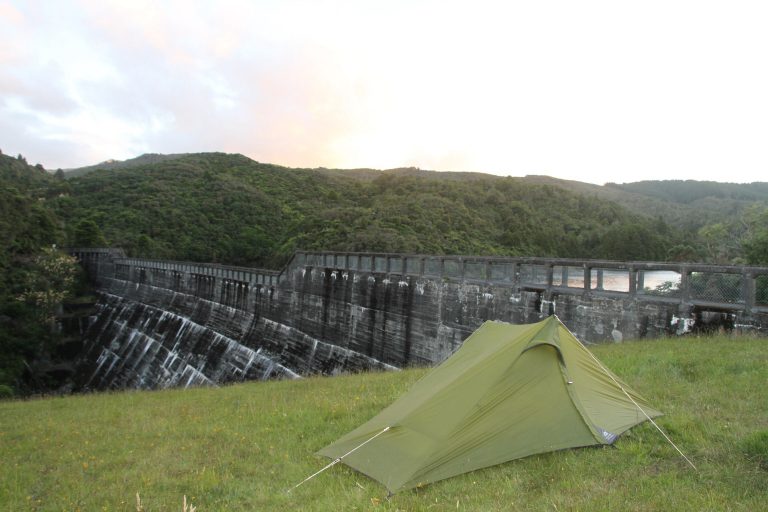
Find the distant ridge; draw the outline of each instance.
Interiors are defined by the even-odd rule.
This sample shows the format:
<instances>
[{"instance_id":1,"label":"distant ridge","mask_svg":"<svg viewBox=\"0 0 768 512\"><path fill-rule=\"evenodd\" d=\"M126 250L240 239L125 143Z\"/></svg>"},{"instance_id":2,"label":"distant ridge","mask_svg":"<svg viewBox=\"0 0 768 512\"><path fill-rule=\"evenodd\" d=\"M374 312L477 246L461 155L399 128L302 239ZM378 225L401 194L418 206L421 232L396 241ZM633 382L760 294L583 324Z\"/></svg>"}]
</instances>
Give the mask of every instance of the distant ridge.
<instances>
[{"instance_id":1,"label":"distant ridge","mask_svg":"<svg viewBox=\"0 0 768 512\"><path fill-rule=\"evenodd\" d=\"M121 160L110 159L100 163L93 165L63 170L67 178L82 176L97 170L111 170L150 165L162 162L173 160L187 156L187 153L173 154L146 153L134 158L121 161Z\"/></svg>"},{"instance_id":2,"label":"distant ridge","mask_svg":"<svg viewBox=\"0 0 768 512\"><path fill-rule=\"evenodd\" d=\"M330 169L321 167L313 170L323 175L336 178L354 179L364 181L370 181L383 176L415 177L417 178L453 181L492 180L505 178L500 176L477 172L458 172L446 171L426 170L415 167L407 167L379 170L367 168L353 169Z\"/></svg>"},{"instance_id":3,"label":"distant ridge","mask_svg":"<svg viewBox=\"0 0 768 512\"><path fill-rule=\"evenodd\" d=\"M652 197L656 197L663 200L689 204L703 199L712 198L723 200L746 201L768 201L768 182L737 183L689 180L665 180L663 181L642 181L618 185L610 183L606 186L619 188L623 190Z\"/></svg>"}]
</instances>

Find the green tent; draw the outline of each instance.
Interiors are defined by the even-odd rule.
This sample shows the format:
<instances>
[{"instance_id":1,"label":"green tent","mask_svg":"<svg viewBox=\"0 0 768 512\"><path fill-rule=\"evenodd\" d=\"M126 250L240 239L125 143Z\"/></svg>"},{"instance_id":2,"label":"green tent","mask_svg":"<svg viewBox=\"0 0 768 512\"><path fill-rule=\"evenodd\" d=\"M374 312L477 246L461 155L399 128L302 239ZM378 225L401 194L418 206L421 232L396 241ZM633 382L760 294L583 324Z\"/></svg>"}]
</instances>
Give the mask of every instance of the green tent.
<instances>
[{"instance_id":1,"label":"green tent","mask_svg":"<svg viewBox=\"0 0 768 512\"><path fill-rule=\"evenodd\" d=\"M404 395L372 419L320 451L321 455L336 459L382 483L391 492L423 485L463 473L534 454L567 448L613 443L618 436L636 424L661 414L601 364L556 317L533 324L517 325L494 321L486 322L466 340L458 351L419 381Z\"/></svg>"}]
</instances>

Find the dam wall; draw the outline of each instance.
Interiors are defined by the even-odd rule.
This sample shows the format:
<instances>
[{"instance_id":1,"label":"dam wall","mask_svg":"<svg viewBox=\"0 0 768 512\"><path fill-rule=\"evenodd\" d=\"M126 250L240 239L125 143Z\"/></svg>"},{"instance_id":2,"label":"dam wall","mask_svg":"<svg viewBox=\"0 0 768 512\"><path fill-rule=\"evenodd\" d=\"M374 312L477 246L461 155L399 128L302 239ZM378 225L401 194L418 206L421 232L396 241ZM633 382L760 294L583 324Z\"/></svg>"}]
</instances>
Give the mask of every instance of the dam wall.
<instances>
[{"instance_id":1,"label":"dam wall","mask_svg":"<svg viewBox=\"0 0 768 512\"><path fill-rule=\"evenodd\" d=\"M280 378L437 364L456 350L468 335L488 319L527 324L555 314L585 343L613 342L716 329L764 334L768 325L768 268L585 260L297 252L281 272L240 267L130 258L112 250L73 249L99 289L98 312L86 333L86 348L81 358L79 386L84 389L151 388L228 383L245 380Z\"/></svg>"}]
</instances>

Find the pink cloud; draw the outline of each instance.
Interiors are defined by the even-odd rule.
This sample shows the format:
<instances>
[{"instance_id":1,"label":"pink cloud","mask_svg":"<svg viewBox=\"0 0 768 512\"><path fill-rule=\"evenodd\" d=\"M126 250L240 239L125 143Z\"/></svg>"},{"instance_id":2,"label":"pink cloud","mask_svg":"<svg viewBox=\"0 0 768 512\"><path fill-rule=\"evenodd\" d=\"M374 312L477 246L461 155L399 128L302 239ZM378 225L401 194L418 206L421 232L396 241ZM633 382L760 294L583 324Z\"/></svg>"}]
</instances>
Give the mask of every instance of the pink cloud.
<instances>
[{"instance_id":1,"label":"pink cloud","mask_svg":"<svg viewBox=\"0 0 768 512\"><path fill-rule=\"evenodd\" d=\"M0 18L8 23L16 25L21 25L24 21L25 18L23 14L10 3L8 2L0 2Z\"/></svg>"}]
</instances>

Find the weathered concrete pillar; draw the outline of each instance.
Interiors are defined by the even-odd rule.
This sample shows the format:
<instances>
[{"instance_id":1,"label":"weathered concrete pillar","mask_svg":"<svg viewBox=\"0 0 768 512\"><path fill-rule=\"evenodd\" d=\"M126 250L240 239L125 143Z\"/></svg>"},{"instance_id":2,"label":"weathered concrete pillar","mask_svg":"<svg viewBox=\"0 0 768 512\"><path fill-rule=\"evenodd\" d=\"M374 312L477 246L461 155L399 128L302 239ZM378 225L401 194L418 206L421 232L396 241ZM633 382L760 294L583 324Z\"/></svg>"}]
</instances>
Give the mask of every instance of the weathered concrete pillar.
<instances>
[{"instance_id":1,"label":"weathered concrete pillar","mask_svg":"<svg viewBox=\"0 0 768 512\"><path fill-rule=\"evenodd\" d=\"M640 274L634 267L630 267L629 272L629 287L628 291L630 296L634 297L637 293L638 287L638 279Z\"/></svg>"},{"instance_id":2,"label":"weathered concrete pillar","mask_svg":"<svg viewBox=\"0 0 768 512\"><path fill-rule=\"evenodd\" d=\"M745 270L743 276L743 292L745 315L750 317L755 304L755 295L756 291L755 280L755 273Z\"/></svg>"}]
</instances>

